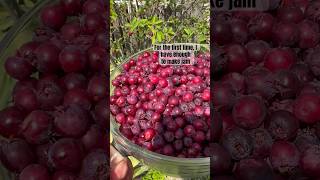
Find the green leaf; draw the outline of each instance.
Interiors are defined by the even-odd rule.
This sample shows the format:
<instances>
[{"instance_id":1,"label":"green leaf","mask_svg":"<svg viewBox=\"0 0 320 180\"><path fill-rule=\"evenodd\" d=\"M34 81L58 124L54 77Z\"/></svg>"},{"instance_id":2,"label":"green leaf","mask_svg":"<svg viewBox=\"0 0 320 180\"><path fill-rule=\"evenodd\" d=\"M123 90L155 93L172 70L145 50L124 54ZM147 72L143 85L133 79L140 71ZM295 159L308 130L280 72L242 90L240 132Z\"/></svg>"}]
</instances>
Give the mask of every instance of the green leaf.
<instances>
[{"instance_id":1,"label":"green leaf","mask_svg":"<svg viewBox=\"0 0 320 180\"><path fill-rule=\"evenodd\" d=\"M192 30L188 28L185 28L184 30L187 35L189 36L193 34Z\"/></svg>"},{"instance_id":2,"label":"green leaf","mask_svg":"<svg viewBox=\"0 0 320 180\"><path fill-rule=\"evenodd\" d=\"M30 8L34 6L34 2L30 0L23 0L24 4L27 8Z\"/></svg>"},{"instance_id":3,"label":"green leaf","mask_svg":"<svg viewBox=\"0 0 320 180\"><path fill-rule=\"evenodd\" d=\"M129 158L134 168L135 167L141 162L132 156L127 157Z\"/></svg>"},{"instance_id":4,"label":"green leaf","mask_svg":"<svg viewBox=\"0 0 320 180\"><path fill-rule=\"evenodd\" d=\"M153 26L148 26L149 30L150 29L154 36L156 33L156 31Z\"/></svg>"},{"instance_id":5,"label":"green leaf","mask_svg":"<svg viewBox=\"0 0 320 180\"><path fill-rule=\"evenodd\" d=\"M10 16L10 12L3 8L0 8L0 17L2 18Z\"/></svg>"},{"instance_id":6,"label":"green leaf","mask_svg":"<svg viewBox=\"0 0 320 180\"><path fill-rule=\"evenodd\" d=\"M0 29L1 31L8 30L9 26L10 27L14 24L14 20L11 16L9 17L4 17L0 19Z\"/></svg>"},{"instance_id":7,"label":"green leaf","mask_svg":"<svg viewBox=\"0 0 320 180\"><path fill-rule=\"evenodd\" d=\"M163 22L160 18L159 20L157 16L153 16L149 24L152 25L158 25L162 23Z\"/></svg>"},{"instance_id":8,"label":"green leaf","mask_svg":"<svg viewBox=\"0 0 320 180\"><path fill-rule=\"evenodd\" d=\"M138 20L136 19L138 18L134 18L131 25L132 25L130 28L131 31L135 30L138 26L139 24Z\"/></svg>"},{"instance_id":9,"label":"green leaf","mask_svg":"<svg viewBox=\"0 0 320 180\"><path fill-rule=\"evenodd\" d=\"M164 34L161 32L157 32L156 34L158 42L159 43L161 43L162 42L164 38Z\"/></svg>"},{"instance_id":10,"label":"green leaf","mask_svg":"<svg viewBox=\"0 0 320 180\"><path fill-rule=\"evenodd\" d=\"M202 43L206 43L209 38L210 37L205 36L207 35L202 34L198 36L198 42Z\"/></svg>"},{"instance_id":11,"label":"green leaf","mask_svg":"<svg viewBox=\"0 0 320 180\"><path fill-rule=\"evenodd\" d=\"M4 33L0 31L0 40L3 38L5 34Z\"/></svg>"},{"instance_id":12,"label":"green leaf","mask_svg":"<svg viewBox=\"0 0 320 180\"><path fill-rule=\"evenodd\" d=\"M171 27L168 28L168 33L173 33L174 35L173 28Z\"/></svg>"},{"instance_id":13,"label":"green leaf","mask_svg":"<svg viewBox=\"0 0 320 180\"><path fill-rule=\"evenodd\" d=\"M156 40L156 36L154 34L151 39L152 40L152 44L155 44Z\"/></svg>"},{"instance_id":14,"label":"green leaf","mask_svg":"<svg viewBox=\"0 0 320 180\"><path fill-rule=\"evenodd\" d=\"M156 22L156 16L153 16L151 20L151 22L152 24Z\"/></svg>"},{"instance_id":15,"label":"green leaf","mask_svg":"<svg viewBox=\"0 0 320 180\"><path fill-rule=\"evenodd\" d=\"M166 177L161 172L151 169L153 170L151 170L141 179L144 180L165 180Z\"/></svg>"},{"instance_id":16,"label":"green leaf","mask_svg":"<svg viewBox=\"0 0 320 180\"><path fill-rule=\"evenodd\" d=\"M136 178L146 173L147 173L147 172L149 169L149 167L144 165L140 167L134 169L134 173L133 178Z\"/></svg>"},{"instance_id":17,"label":"green leaf","mask_svg":"<svg viewBox=\"0 0 320 180\"><path fill-rule=\"evenodd\" d=\"M143 26L145 26L147 24L148 20L146 19L141 19L140 21L140 25Z\"/></svg>"}]
</instances>

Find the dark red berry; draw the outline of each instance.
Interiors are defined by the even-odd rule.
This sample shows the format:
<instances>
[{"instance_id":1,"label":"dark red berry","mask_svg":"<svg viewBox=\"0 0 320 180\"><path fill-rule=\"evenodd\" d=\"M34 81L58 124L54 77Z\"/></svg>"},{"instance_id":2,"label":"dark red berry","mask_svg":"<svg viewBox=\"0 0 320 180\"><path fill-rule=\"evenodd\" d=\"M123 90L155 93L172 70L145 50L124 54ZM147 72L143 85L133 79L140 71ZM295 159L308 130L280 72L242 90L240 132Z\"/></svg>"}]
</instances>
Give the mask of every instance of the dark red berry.
<instances>
[{"instance_id":1,"label":"dark red berry","mask_svg":"<svg viewBox=\"0 0 320 180\"><path fill-rule=\"evenodd\" d=\"M233 108L232 113L234 121L237 125L243 128L248 129L253 129L258 127L264 120L266 116L266 108L262 101L259 99L253 96L245 96L239 99L238 99Z\"/></svg>"},{"instance_id":2,"label":"dark red berry","mask_svg":"<svg viewBox=\"0 0 320 180\"><path fill-rule=\"evenodd\" d=\"M221 145L215 143L211 145L211 151L212 151L210 155L212 157L211 166L211 172L216 175L219 174L223 174L229 171L231 167L231 158L229 154Z\"/></svg>"},{"instance_id":3,"label":"dark red berry","mask_svg":"<svg viewBox=\"0 0 320 180\"><path fill-rule=\"evenodd\" d=\"M60 30L62 37L67 40L70 41L74 39L79 36L81 32L80 25L79 23L75 22L71 22L69 23L68 23L62 26Z\"/></svg>"},{"instance_id":4,"label":"dark red berry","mask_svg":"<svg viewBox=\"0 0 320 180\"><path fill-rule=\"evenodd\" d=\"M214 106L219 109L220 108L230 108L234 104L235 98L235 92L230 84L220 83L214 83L213 88L213 100L212 98L213 104Z\"/></svg>"},{"instance_id":5,"label":"dark red berry","mask_svg":"<svg viewBox=\"0 0 320 180\"><path fill-rule=\"evenodd\" d=\"M255 180L262 179L274 179L274 175L271 168L270 167L264 160L256 159L245 159L236 164L235 173L237 179L242 180L246 180L253 179L251 180L257 179Z\"/></svg>"},{"instance_id":6,"label":"dark red berry","mask_svg":"<svg viewBox=\"0 0 320 180\"><path fill-rule=\"evenodd\" d=\"M254 148L253 149L252 156L255 158L261 158L268 157L270 153L271 148L273 143L273 140L271 136L267 130L261 128L257 128L250 131L249 133L253 140L253 144Z\"/></svg>"},{"instance_id":7,"label":"dark red berry","mask_svg":"<svg viewBox=\"0 0 320 180\"><path fill-rule=\"evenodd\" d=\"M302 22L299 25L299 47L302 48L314 48L318 44L320 36L319 32L319 28L316 23L307 20Z\"/></svg>"},{"instance_id":8,"label":"dark red berry","mask_svg":"<svg viewBox=\"0 0 320 180\"><path fill-rule=\"evenodd\" d=\"M272 34L271 34L273 26L276 20L275 19L271 14L265 13L258 13L255 17L251 18L248 25L250 33L256 37L257 39L268 40L270 39Z\"/></svg>"},{"instance_id":9,"label":"dark red berry","mask_svg":"<svg viewBox=\"0 0 320 180\"><path fill-rule=\"evenodd\" d=\"M266 126L272 137L277 140L289 140L295 137L297 133L297 131L299 127L299 123L298 121L293 114L287 111L279 110L281 111L276 111L271 114L270 118L267 122Z\"/></svg>"},{"instance_id":10,"label":"dark red berry","mask_svg":"<svg viewBox=\"0 0 320 180\"><path fill-rule=\"evenodd\" d=\"M103 10L103 3L102 5L101 1L97 0L88 0L90 1L86 1L83 5L83 13L87 14L94 13L101 13Z\"/></svg>"},{"instance_id":11,"label":"dark red berry","mask_svg":"<svg viewBox=\"0 0 320 180\"><path fill-rule=\"evenodd\" d=\"M233 159L238 160L244 159L250 155L253 149L253 144L252 139L247 132L241 129L237 128L235 128L227 133L222 139L222 143L223 145L230 154Z\"/></svg>"},{"instance_id":12,"label":"dark red berry","mask_svg":"<svg viewBox=\"0 0 320 180\"><path fill-rule=\"evenodd\" d=\"M69 73L63 77L60 81L61 81L62 87L63 87L68 90L75 89L85 89L87 86L87 80L85 76L81 74L75 73Z\"/></svg>"},{"instance_id":13,"label":"dark red berry","mask_svg":"<svg viewBox=\"0 0 320 180\"><path fill-rule=\"evenodd\" d=\"M104 141L107 141L105 134L101 128L98 125L94 124L88 129L88 131L81 137L81 141L84 146L85 150L86 148L87 152L90 152L92 150L100 148L104 148Z\"/></svg>"},{"instance_id":14,"label":"dark red berry","mask_svg":"<svg viewBox=\"0 0 320 180\"><path fill-rule=\"evenodd\" d=\"M164 146L162 150L163 154L168 156L172 156L174 153L174 147L173 149L172 145L168 144Z\"/></svg>"},{"instance_id":15,"label":"dark red berry","mask_svg":"<svg viewBox=\"0 0 320 180\"><path fill-rule=\"evenodd\" d=\"M57 171L53 174L52 179L53 180L75 180L77 179L76 175L70 172L64 171Z\"/></svg>"},{"instance_id":16,"label":"dark red berry","mask_svg":"<svg viewBox=\"0 0 320 180\"><path fill-rule=\"evenodd\" d=\"M87 90L89 94L93 99L94 101L98 101L106 97L107 95L107 87L106 78L103 76L93 76L90 80L88 85L88 89Z\"/></svg>"},{"instance_id":17,"label":"dark red berry","mask_svg":"<svg viewBox=\"0 0 320 180\"><path fill-rule=\"evenodd\" d=\"M59 69L60 65L59 64L59 57L60 49L55 45L51 43L47 42L42 44L37 48L35 53L37 58L36 61L36 66L38 70L38 71L47 73L54 72Z\"/></svg>"},{"instance_id":18,"label":"dark red berry","mask_svg":"<svg viewBox=\"0 0 320 180\"><path fill-rule=\"evenodd\" d=\"M144 137L146 141L149 141L154 137L155 133L154 129L150 129L152 128L145 130L144 133Z\"/></svg>"},{"instance_id":19,"label":"dark red berry","mask_svg":"<svg viewBox=\"0 0 320 180\"><path fill-rule=\"evenodd\" d=\"M37 91L37 98L41 108L45 110L52 110L57 106L61 104L63 99L63 91L57 82L58 81L54 78L50 77L44 77L38 81L36 89Z\"/></svg>"},{"instance_id":20,"label":"dark red berry","mask_svg":"<svg viewBox=\"0 0 320 180\"><path fill-rule=\"evenodd\" d=\"M80 145L76 140L68 138L62 138L56 142L52 145L49 151L49 159L50 161L57 170L62 170L73 171L77 170L81 167L81 163L83 156L82 150Z\"/></svg>"},{"instance_id":21,"label":"dark red berry","mask_svg":"<svg viewBox=\"0 0 320 180\"><path fill-rule=\"evenodd\" d=\"M24 59L19 57L10 57L6 60L5 65L5 69L8 74L12 77L19 80L23 80L29 78L32 73L33 73L33 68L31 64Z\"/></svg>"},{"instance_id":22,"label":"dark red berry","mask_svg":"<svg viewBox=\"0 0 320 180\"><path fill-rule=\"evenodd\" d=\"M107 53L105 49L99 46L93 46L95 47L91 47L88 51L88 60L90 67L94 70L105 70L106 62L105 58L107 57Z\"/></svg>"},{"instance_id":23,"label":"dark red berry","mask_svg":"<svg viewBox=\"0 0 320 180\"><path fill-rule=\"evenodd\" d=\"M105 25L105 21L99 11L98 13L94 13L88 14L86 15L84 20L86 31L87 32L90 34L97 32L106 28Z\"/></svg>"},{"instance_id":24,"label":"dark red berry","mask_svg":"<svg viewBox=\"0 0 320 180\"><path fill-rule=\"evenodd\" d=\"M291 143L286 141L278 141L273 144L270 154L270 158L272 166L275 170L281 173L288 173L293 172L291 171L299 165L300 155L300 153L294 144Z\"/></svg>"},{"instance_id":25,"label":"dark red berry","mask_svg":"<svg viewBox=\"0 0 320 180\"><path fill-rule=\"evenodd\" d=\"M49 134L51 129L52 123L52 117L47 113L43 111L37 110L32 112L25 118L25 119L21 126L21 132L22 134L29 143L34 144L41 144L49 140Z\"/></svg>"},{"instance_id":26,"label":"dark red berry","mask_svg":"<svg viewBox=\"0 0 320 180\"><path fill-rule=\"evenodd\" d=\"M218 44L220 45L224 45L230 43L232 40L232 32L230 24L229 24L225 22L219 21L220 22L215 22L215 25L213 31L212 29L213 35L213 37Z\"/></svg>"},{"instance_id":27,"label":"dark red berry","mask_svg":"<svg viewBox=\"0 0 320 180\"><path fill-rule=\"evenodd\" d=\"M196 132L193 126L191 125L187 125L184 129L184 133L187 137L191 137L195 135Z\"/></svg>"},{"instance_id":28,"label":"dark red berry","mask_svg":"<svg viewBox=\"0 0 320 180\"><path fill-rule=\"evenodd\" d=\"M86 155L82 162L80 175L80 179L83 178L83 180L90 179L108 179L109 175L109 171L110 167L108 161L109 163L109 155L106 151L106 150L101 149L97 149Z\"/></svg>"},{"instance_id":29,"label":"dark red berry","mask_svg":"<svg viewBox=\"0 0 320 180\"><path fill-rule=\"evenodd\" d=\"M265 55L268 51L270 47L269 46L265 41L259 40L252 40L246 44L246 47L248 51L248 58L249 62L254 63L252 64L257 64L263 61Z\"/></svg>"},{"instance_id":30,"label":"dark red berry","mask_svg":"<svg viewBox=\"0 0 320 180\"><path fill-rule=\"evenodd\" d=\"M301 156L300 165L304 173L312 177L319 177L319 176L320 168L319 170L320 164L319 160L320 156L320 146L311 146L303 152Z\"/></svg>"},{"instance_id":31,"label":"dark red berry","mask_svg":"<svg viewBox=\"0 0 320 180\"><path fill-rule=\"evenodd\" d=\"M295 102L293 110L295 116L300 120L305 123L312 124L318 122L320 119L319 120L320 112L320 96L319 96L316 94L301 94L295 101Z\"/></svg>"},{"instance_id":32,"label":"dark red berry","mask_svg":"<svg viewBox=\"0 0 320 180\"><path fill-rule=\"evenodd\" d=\"M81 12L81 0L61 0L60 2L64 9L64 12L68 15L75 15Z\"/></svg>"},{"instance_id":33,"label":"dark red berry","mask_svg":"<svg viewBox=\"0 0 320 180\"><path fill-rule=\"evenodd\" d=\"M79 105L73 104L71 104L71 105L63 107L57 108L57 109L54 114L54 126L56 131L62 135L68 137L79 137L83 135L86 131L88 127L88 124L90 120L87 110L86 110Z\"/></svg>"},{"instance_id":34,"label":"dark red berry","mask_svg":"<svg viewBox=\"0 0 320 180\"><path fill-rule=\"evenodd\" d=\"M59 61L62 69L67 73L73 72L77 72L81 71L85 68L87 61L87 59L84 53L81 49L74 46L66 46L61 52L59 56Z\"/></svg>"},{"instance_id":35,"label":"dark red berry","mask_svg":"<svg viewBox=\"0 0 320 180\"><path fill-rule=\"evenodd\" d=\"M20 110L15 107L8 107L0 111L0 135L8 138L12 137L16 137L20 132L21 125L24 119L23 111L22 113Z\"/></svg>"},{"instance_id":36,"label":"dark red berry","mask_svg":"<svg viewBox=\"0 0 320 180\"><path fill-rule=\"evenodd\" d=\"M281 49L277 48L279 49L274 49L269 51L266 55L265 57L264 66L268 69L273 72L284 69L289 69L295 62L295 56L291 50L287 49Z\"/></svg>"},{"instance_id":37,"label":"dark red berry","mask_svg":"<svg viewBox=\"0 0 320 180\"><path fill-rule=\"evenodd\" d=\"M279 8L277 14L280 21L295 23L298 23L303 20L303 13L301 9L297 6L284 6L286 7Z\"/></svg>"},{"instance_id":38,"label":"dark red berry","mask_svg":"<svg viewBox=\"0 0 320 180\"><path fill-rule=\"evenodd\" d=\"M38 164L31 164L24 168L23 170L20 174L19 176L19 180L49 180L51 179L48 171L46 167Z\"/></svg>"},{"instance_id":39,"label":"dark red berry","mask_svg":"<svg viewBox=\"0 0 320 180\"><path fill-rule=\"evenodd\" d=\"M66 16L63 7L59 5L50 5L52 6L47 6L43 8L40 15L42 22L44 25L57 30L65 23L66 19Z\"/></svg>"},{"instance_id":40,"label":"dark red berry","mask_svg":"<svg viewBox=\"0 0 320 180\"><path fill-rule=\"evenodd\" d=\"M4 166L9 170L13 172L20 172L27 166L35 162L35 156L31 148L26 141L25 141L21 139L14 139L2 144L1 149L2 151L1 156L2 156L1 160Z\"/></svg>"},{"instance_id":41,"label":"dark red berry","mask_svg":"<svg viewBox=\"0 0 320 180\"><path fill-rule=\"evenodd\" d=\"M67 106L72 104L76 104L81 106L86 109L90 109L91 105L91 100L87 92L83 89L72 89L68 91L67 92L64 97L64 100L63 105Z\"/></svg>"}]
</instances>

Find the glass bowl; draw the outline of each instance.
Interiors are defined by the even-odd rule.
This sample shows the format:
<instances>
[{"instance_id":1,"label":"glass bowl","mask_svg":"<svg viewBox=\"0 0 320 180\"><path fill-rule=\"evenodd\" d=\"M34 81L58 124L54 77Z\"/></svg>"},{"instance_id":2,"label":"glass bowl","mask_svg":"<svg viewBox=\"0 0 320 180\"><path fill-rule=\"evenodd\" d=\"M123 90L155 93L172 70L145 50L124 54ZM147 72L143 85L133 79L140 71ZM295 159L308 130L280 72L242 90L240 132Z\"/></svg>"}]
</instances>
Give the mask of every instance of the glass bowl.
<instances>
[{"instance_id":1,"label":"glass bowl","mask_svg":"<svg viewBox=\"0 0 320 180\"><path fill-rule=\"evenodd\" d=\"M175 157L167 156L150 151L139 146L135 144L122 135L119 130L119 126L112 115L110 115L110 126L113 139L113 145L118 151L127 156L133 156L144 164L161 172L167 175L174 177L190 178L205 177L210 175L210 158L179 158ZM111 79L114 79L117 75L121 73L121 64L111 73ZM137 53L127 59L122 63L124 63L144 52L152 50L152 48L148 48ZM110 87L111 93L114 88L110 82Z\"/></svg>"},{"instance_id":2,"label":"glass bowl","mask_svg":"<svg viewBox=\"0 0 320 180\"><path fill-rule=\"evenodd\" d=\"M39 24L39 13L42 7L47 4L55 2L58 0L43 0L38 3L28 12L23 15L10 29L0 43L0 109L5 108L11 101L11 93L15 80L9 77L5 72L4 67L4 63L7 57L14 55L17 49L23 44L31 40L33 35L33 31ZM9 180L14 179L13 175L8 172L0 163L0 180Z\"/></svg>"}]
</instances>

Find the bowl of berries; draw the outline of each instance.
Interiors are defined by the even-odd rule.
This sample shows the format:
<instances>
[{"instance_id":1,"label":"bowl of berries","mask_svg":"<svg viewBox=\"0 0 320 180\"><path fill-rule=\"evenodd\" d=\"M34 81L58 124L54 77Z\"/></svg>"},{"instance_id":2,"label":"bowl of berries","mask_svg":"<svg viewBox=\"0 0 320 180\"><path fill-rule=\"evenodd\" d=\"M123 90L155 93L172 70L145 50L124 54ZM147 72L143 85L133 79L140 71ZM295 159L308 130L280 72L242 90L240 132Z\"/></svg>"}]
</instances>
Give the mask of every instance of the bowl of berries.
<instances>
[{"instance_id":1,"label":"bowl of berries","mask_svg":"<svg viewBox=\"0 0 320 180\"><path fill-rule=\"evenodd\" d=\"M110 108L111 118L111 130L113 137L113 144L122 154L133 156L145 164L164 173L164 174L175 177L197 177L208 176L210 173L210 151L209 147L210 137L210 58L209 53L200 53L196 56L194 65L183 65L179 66L159 65L158 53L150 48L137 53L126 60L114 72L112 76L111 87Z\"/></svg>"},{"instance_id":2,"label":"bowl of berries","mask_svg":"<svg viewBox=\"0 0 320 180\"><path fill-rule=\"evenodd\" d=\"M85 180L108 179L109 175L109 143L107 126L109 122L102 116L103 112L98 109L106 109L107 93L106 74L107 70L105 60L107 56L106 47L106 35L104 14L107 8L105 1L99 0L65 0L57 1L45 0L39 2L32 10L21 17L0 43L0 84L1 88L0 95L0 156L3 172L1 179L18 179L22 180L33 179L47 180L52 179L81 179Z\"/></svg>"}]
</instances>

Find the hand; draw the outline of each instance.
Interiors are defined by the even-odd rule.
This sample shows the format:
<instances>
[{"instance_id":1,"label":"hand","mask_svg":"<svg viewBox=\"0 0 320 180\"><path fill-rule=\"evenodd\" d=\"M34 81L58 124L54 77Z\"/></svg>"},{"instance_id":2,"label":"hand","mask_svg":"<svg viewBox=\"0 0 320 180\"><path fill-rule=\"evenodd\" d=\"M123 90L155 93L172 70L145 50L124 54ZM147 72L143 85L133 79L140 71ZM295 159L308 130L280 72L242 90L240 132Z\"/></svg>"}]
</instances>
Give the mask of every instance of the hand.
<instances>
[{"instance_id":1,"label":"hand","mask_svg":"<svg viewBox=\"0 0 320 180\"><path fill-rule=\"evenodd\" d=\"M132 180L133 176L133 168L131 162L128 158L124 157L112 146L110 146L110 164L111 172L110 170L111 176L110 174L111 180Z\"/></svg>"}]
</instances>

